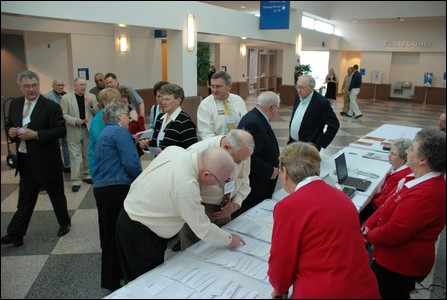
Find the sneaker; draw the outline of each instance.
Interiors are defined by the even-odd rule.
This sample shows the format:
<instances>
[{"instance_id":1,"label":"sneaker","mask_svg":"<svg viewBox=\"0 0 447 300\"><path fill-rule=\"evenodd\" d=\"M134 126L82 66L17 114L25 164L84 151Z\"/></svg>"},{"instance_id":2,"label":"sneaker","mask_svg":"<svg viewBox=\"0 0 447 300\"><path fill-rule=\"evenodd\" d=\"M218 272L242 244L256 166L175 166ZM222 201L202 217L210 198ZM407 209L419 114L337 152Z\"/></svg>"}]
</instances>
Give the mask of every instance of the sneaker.
<instances>
[{"instance_id":1,"label":"sneaker","mask_svg":"<svg viewBox=\"0 0 447 300\"><path fill-rule=\"evenodd\" d=\"M72 188L72 192L78 192L80 188L80 186L78 185L73 185Z\"/></svg>"}]
</instances>

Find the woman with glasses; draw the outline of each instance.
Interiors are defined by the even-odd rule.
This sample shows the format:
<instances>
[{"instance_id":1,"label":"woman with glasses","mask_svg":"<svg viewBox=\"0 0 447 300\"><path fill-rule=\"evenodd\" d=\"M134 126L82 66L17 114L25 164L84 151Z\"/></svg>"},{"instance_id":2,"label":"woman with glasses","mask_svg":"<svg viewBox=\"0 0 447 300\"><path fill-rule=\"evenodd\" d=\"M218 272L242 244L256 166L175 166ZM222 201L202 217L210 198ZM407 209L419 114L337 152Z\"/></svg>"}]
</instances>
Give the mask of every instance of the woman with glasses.
<instances>
[{"instance_id":1,"label":"woman with glasses","mask_svg":"<svg viewBox=\"0 0 447 300\"><path fill-rule=\"evenodd\" d=\"M382 205L387 197L396 190L399 181L407 176L407 181L415 177L413 175L409 176L412 172L410 168L407 165L407 154L406 150L410 147L412 143L410 139L402 138L394 141L388 155L389 161L393 168L393 170L387 174L379 192L375 194L369 204L361 211L360 216L362 223L372 215L378 207Z\"/></svg>"},{"instance_id":2,"label":"woman with glasses","mask_svg":"<svg viewBox=\"0 0 447 300\"><path fill-rule=\"evenodd\" d=\"M95 197L98 210L98 219L100 231L100 237L102 252L101 277L101 287L113 291L120 288L120 282L123 277L118 256L115 235L115 226L118 215L132 183L142 171L141 163L136 149L134 141L128 129L129 120L127 104L117 101L112 101L105 106L103 113L103 120L106 125L96 143L95 150L95 161L96 165L93 180L93 192Z\"/></svg>"},{"instance_id":3,"label":"woman with glasses","mask_svg":"<svg viewBox=\"0 0 447 300\"><path fill-rule=\"evenodd\" d=\"M398 185L397 191L390 195L382 206L365 222L363 230L365 242L373 244L373 260L371 267L377 277L382 298L387 299L410 299L410 293L415 287L415 283L421 281L430 273L435 261L435 245L439 235L446 225L446 184L444 176L446 165L446 135L438 129L432 128L419 131L412 144L407 151L407 164L412 171L415 178L410 181L401 180Z\"/></svg>"},{"instance_id":4,"label":"woman with glasses","mask_svg":"<svg viewBox=\"0 0 447 300\"><path fill-rule=\"evenodd\" d=\"M143 150L148 147L157 147L162 150L169 146L173 145L181 147L185 149L198 141L197 136L196 126L187 113L182 110L181 105L185 97L183 88L175 84L167 84L162 87L160 92L163 98L161 102L162 109L164 113L159 115L156 121L154 132L151 140L149 142L146 138L139 143Z\"/></svg>"}]
</instances>

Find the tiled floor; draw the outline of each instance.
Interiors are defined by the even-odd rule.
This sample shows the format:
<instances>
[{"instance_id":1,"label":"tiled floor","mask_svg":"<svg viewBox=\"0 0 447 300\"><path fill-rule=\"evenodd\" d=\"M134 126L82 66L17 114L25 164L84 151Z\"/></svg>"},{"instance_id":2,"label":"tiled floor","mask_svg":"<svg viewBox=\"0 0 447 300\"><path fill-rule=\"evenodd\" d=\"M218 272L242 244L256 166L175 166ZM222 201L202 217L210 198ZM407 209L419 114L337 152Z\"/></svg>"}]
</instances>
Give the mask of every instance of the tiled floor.
<instances>
[{"instance_id":1,"label":"tiled floor","mask_svg":"<svg viewBox=\"0 0 447 300\"><path fill-rule=\"evenodd\" d=\"M16 248L9 245L1 245L1 298L100 298L106 296L110 291L100 288L100 250L96 207L91 186L83 182L79 193L72 193L68 174L64 174L66 184L65 189L73 225L71 231L65 236L60 238L56 236L58 225L47 195L40 195L27 234L24 238L24 246ZM440 113L445 111L445 107L410 103L403 101L377 101L359 99L359 104L364 116L358 120L339 116L343 99L339 98L333 107L340 119L341 127L335 139L329 147L321 152L323 159L328 157L355 140L385 123L418 127L436 127ZM1 235L3 236L16 208L19 178L14 176L14 171L7 166L5 160L7 152L4 132L1 131ZM420 298L445 299L445 228L439 246L437 263L432 273L422 284L427 288L430 284L443 285L444 289L436 286L432 292L422 289L412 294L412 298ZM285 147L288 134L288 128L292 107L282 106L279 114L271 124L276 134L280 147ZM250 110L256 101L256 96L250 96L246 103ZM143 157L143 168L150 164L150 157ZM175 254L168 249L165 257L170 258Z\"/></svg>"}]
</instances>

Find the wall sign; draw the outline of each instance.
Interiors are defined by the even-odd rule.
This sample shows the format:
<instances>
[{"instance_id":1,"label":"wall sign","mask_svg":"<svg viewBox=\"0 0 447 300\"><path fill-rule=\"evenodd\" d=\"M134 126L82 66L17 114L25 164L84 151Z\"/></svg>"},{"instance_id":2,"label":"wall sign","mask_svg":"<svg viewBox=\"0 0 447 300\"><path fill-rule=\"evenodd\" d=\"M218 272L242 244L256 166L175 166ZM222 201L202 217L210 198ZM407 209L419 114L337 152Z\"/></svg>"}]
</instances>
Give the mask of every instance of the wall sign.
<instances>
[{"instance_id":1,"label":"wall sign","mask_svg":"<svg viewBox=\"0 0 447 300\"><path fill-rule=\"evenodd\" d=\"M432 47L432 42L428 42L406 41L393 41L385 40L384 43L384 47L388 47L405 48L428 48Z\"/></svg>"}]
</instances>

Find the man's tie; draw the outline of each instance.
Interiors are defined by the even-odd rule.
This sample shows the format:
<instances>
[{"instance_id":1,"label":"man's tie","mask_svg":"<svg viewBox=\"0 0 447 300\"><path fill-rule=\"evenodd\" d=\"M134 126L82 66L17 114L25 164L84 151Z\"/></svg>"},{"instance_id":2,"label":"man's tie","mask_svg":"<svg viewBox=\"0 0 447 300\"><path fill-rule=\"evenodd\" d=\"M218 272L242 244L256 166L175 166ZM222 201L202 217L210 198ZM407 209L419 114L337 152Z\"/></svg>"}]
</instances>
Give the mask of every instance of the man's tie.
<instances>
[{"instance_id":1,"label":"man's tie","mask_svg":"<svg viewBox=\"0 0 447 300\"><path fill-rule=\"evenodd\" d=\"M226 117L227 116L232 116L233 114L230 106L227 99L226 101L225 99L224 104L224 108ZM228 129L231 130L236 128L236 124L234 123L227 123Z\"/></svg>"},{"instance_id":2,"label":"man's tie","mask_svg":"<svg viewBox=\"0 0 447 300\"><path fill-rule=\"evenodd\" d=\"M223 199L224 200L220 203L219 207L220 209L229 203L230 201L231 192L224 194ZM232 179L229 178L224 182L227 183ZM225 190L225 186L224 184L224 188Z\"/></svg>"},{"instance_id":3,"label":"man's tie","mask_svg":"<svg viewBox=\"0 0 447 300\"><path fill-rule=\"evenodd\" d=\"M30 110L31 102L29 101L26 102L26 107L22 117L22 120L28 117ZM20 152L24 152L26 148L26 144L25 140L21 140L20 144L19 145L19 150ZM27 124L21 127L25 128L27 127Z\"/></svg>"}]
</instances>

